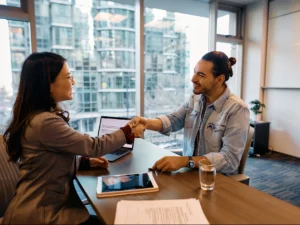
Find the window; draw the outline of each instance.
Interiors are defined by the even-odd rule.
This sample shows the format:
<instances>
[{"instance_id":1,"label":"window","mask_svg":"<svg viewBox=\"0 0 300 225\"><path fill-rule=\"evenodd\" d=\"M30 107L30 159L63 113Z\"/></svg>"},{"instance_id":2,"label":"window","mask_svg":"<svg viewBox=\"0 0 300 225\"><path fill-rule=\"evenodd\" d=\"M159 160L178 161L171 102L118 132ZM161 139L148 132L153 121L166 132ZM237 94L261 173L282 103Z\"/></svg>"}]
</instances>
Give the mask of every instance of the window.
<instances>
[{"instance_id":1,"label":"window","mask_svg":"<svg viewBox=\"0 0 300 225\"><path fill-rule=\"evenodd\" d=\"M115 30L106 30L98 31L97 44L97 48L126 48L135 49L135 41L134 43L135 37L135 32L133 31L121 30L117 30L113 29Z\"/></svg>"},{"instance_id":2,"label":"window","mask_svg":"<svg viewBox=\"0 0 300 225\"><path fill-rule=\"evenodd\" d=\"M74 69L74 54L72 50L62 49L53 49L53 53L54 52L61 55L65 58L67 59L67 63L69 68L72 69Z\"/></svg>"},{"instance_id":3,"label":"window","mask_svg":"<svg viewBox=\"0 0 300 225\"><path fill-rule=\"evenodd\" d=\"M72 28L60 27L56 27L56 26L52 28L53 35L54 39L53 41L53 45L62 46L68 46L72 47L73 45L73 33Z\"/></svg>"},{"instance_id":4,"label":"window","mask_svg":"<svg viewBox=\"0 0 300 225\"><path fill-rule=\"evenodd\" d=\"M0 5L4 5L16 7L21 7L21 5L20 0L2 0L1 2L0 0Z\"/></svg>"},{"instance_id":5,"label":"window","mask_svg":"<svg viewBox=\"0 0 300 225\"><path fill-rule=\"evenodd\" d=\"M158 55L162 55L163 49L163 37L160 32L153 31L152 29L150 30L145 30L146 33L145 38L145 51L149 53L158 53L160 54L155 54L155 56ZM148 55L149 54L145 55L148 56Z\"/></svg>"},{"instance_id":6,"label":"window","mask_svg":"<svg viewBox=\"0 0 300 225\"><path fill-rule=\"evenodd\" d=\"M8 124L11 115L11 111L13 106L18 89L20 78L20 73L22 65L26 57L30 54L31 50L30 42L29 23L13 20L0 19L0 27L1 33L0 40L0 44L1 54L0 52L1 68L0 91L0 133L3 133Z\"/></svg>"},{"instance_id":7,"label":"window","mask_svg":"<svg viewBox=\"0 0 300 225\"><path fill-rule=\"evenodd\" d=\"M126 117L129 117L135 115L131 113L130 113L135 107L135 93L133 92L129 92L123 91L125 92L103 92L101 95L101 108L104 109L117 109L121 111L126 112Z\"/></svg>"},{"instance_id":8,"label":"window","mask_svg":"<svg viewBox=\"0 0 300 225\"><path fill-rule=\"evenodd\" d=\"M237 13L235 12L226 11L222 10L218 10L217 29L217 34L223 35L227 35L236 36L237 30Z\"/></svg>"},{"instance_id":9,"label":"window","mask_svg":"<svg viewBox=\"0 0 300 225\"><path fill-rule=\"evenodd\" d=\"M217 18L217 34L218 36L229 37L239 39L243 38L242 37L242 18L243 8L229 5L223 3L219 3L218 7Z\"/></svg>"},{"instance_id":10,"label":"window","mask_svg":"<svg viewBox=\"0 0 300 225\"><path fill-rule=\"evenodd\" d=\"M98 127L99 119L102 115L121 116L135 116L135 23L135 11L134 0L127 0L125 4L117 3L113 1L99 0L84 1L58 0L35 0L35 9L37 36L37 43L38 51L53 51L65 57L73 75L75 80L74 93L74 100L64 102L65 107L70 112L71 126L80 131L96 136Z\"/></svg>"},{"instance_id":11,"label":"window","mask_svg":"<svg viewBox=\"0 0 300 225\"><path fill-rule=\"evenodd\" d=\"M216 50L224 52L228 57L234 57L237 59L237 63L232 67L233 71L233 76L227 82L228 86L232 92L239 96L241 95L241 89L242 57L242 34L241 30L242 14L242 8L240 8L223 4L219 4L217 24Z\"/></svg>"},{"instance_id":12,"label":"window","mask_svg":"<svg viewBox=\"0 0 300 225\"><path fill-rule=\"evenodd\" d=\"M58 4L52 3L51 6L51 22L53 23L68 24L72 24L71 7L71 5Z\"/></svg>"},{"instance_id":13,"label":"window","mask_svg":"<svg viewBox=\"0 0 300 225\"><path fill-rule=\"evenodd\" d=\"M144 104L145 110L145 117L154 118L160 115L168 114L177 109L187 100L192 93L190 80L193 72L193 69L198 60L208 51L208 31L209 22L208 13L209 9L208 4L199 1L195 2L191 1L162 1L145 0L144 21L145 47L145 64L144 68L145 94ZM170 138L154 132L147 131L145 134L146 139L165 148L182 148L183 138L183 131L172 133ZM169 4L173 6L172 9L176 6L178 11L171 11Z\"/></svg>"},{"instance_id":14,"label":"window","mask_svg":"<svg viewBox=\"0 0 300 225\"><path fill-rule=\"evenodd\" d=\"M96 118L90 118L86 119L83 119L82 122L82 132L89 133L87 132L91 132L95 130L96 130L95 123L96 125Z\"/></svg>"},{"instance_id":15,"label":"window","mask_svg":"<svg viewBox=\"0 0 300 225\"><path fill-rule=\"evenodd\" d=\"M102 50L104 51L100 51L100 61L99 59L100 64L100 68L107 69L135 69L135 53L131 51L112 51Z\"/></svg>"},{"instance_id":16,"label":"window","mask_svg":"<svg viewBox=\"0 0 300 225\"><path fill-rule=\"evenodd\" d=\"M97 92L97 86L98 82L97 77L97 73L87 72L74 72L74 76L76 81L76 87L75 85L76 93L76 98L75 100L77 104L77 112L98 112L97 97L98 93Z\"/></svg>"},{"instance_id":17,"label":"window","mask_svg":"<svg viewBox=\"0 0 300 225\"><path fill-rule=\"evenodd\" d=\"M114 72L116 73L110 72L102 72L100 76L100 84L102 84L98 87L103 90L116 89L135 89L135 75L134 73L122 72Z\"/></svg>"},{"instance_id":18,"label":"window","mask_svg":"<svg viewBox=\"0 0 300 225\"><path fill-rule=\"evenodd\" d=\"M228 81L226 82L231 91L238 96L241 96L241 75L242 55L242 46L238 44L227 43L221 42L217 42L216 49L217 51L221 51L225 53L228 57L234 57L237 59L237 63L232 67L233 73L233 77L230 77Z\"/></svg>"},{"instance_id":19,"label":"window","mask_svg":"<svg viewBox=\"0 0 300 225\"><path fill-rule=\"evenodd\" d=\"M94 17L95 25L96 29L111 28L130 28L134 29L135 28L134 19L134 6L122 4L116 4L112 1L108 1L108 5L101 8L97 9L93 15ZM100 3L104 2L106 1L100 1ZM134 4L133 0L132 3Z\"/></svg>"},{"instance_id":20,"label":"window","mask_svg":"<svg viewBox=\"0 0 300 225\"><path fill-rule=\"evenodd\" d=\"M71 125L75 128L93 135L97 134L99 118L103 115L132 117L136 114L135 106L141 104L135 102L136 90L136 42L135 38L138 31L135 26L135 0L35 0L36 38L37 50L55 52L65 57L75 79L74 100L65 102L66 108L70 113ZM192 92L191 78L195 64L208 50L209 30L209 1L181 0L144 0L144 46L141 46L144 51L144 108L145 116L150 118L169 113L176 109L188 99ZM240 89L241 53L241 9L219 3L217 26L217 50L222 50L230 56L236 56L237 64L234 68L234 77L228 83L233 92L238 94ZM2 93L9 96L10 102L18 86L20 69L24 60L30 53L30 32L28 23L10 20L4 30L8 29L7 33L1 34L2 38L10 41L3 51L6 55L4 62L9 59L9 84L13 87L6 90L1 89ZM183 132L172 133L170 138L156 133L146 132L146 138L154 143L162 143L165 148L181 148ZM18 0L3 0L8 4L19 4ZM8 106L1 108L0 112L7 110ZM0 120L4 121L4 117L0 116ZM0 78L0 83L6 80ZM87 125L94 122L93 126Z\"/></svg>"}]
</instances>

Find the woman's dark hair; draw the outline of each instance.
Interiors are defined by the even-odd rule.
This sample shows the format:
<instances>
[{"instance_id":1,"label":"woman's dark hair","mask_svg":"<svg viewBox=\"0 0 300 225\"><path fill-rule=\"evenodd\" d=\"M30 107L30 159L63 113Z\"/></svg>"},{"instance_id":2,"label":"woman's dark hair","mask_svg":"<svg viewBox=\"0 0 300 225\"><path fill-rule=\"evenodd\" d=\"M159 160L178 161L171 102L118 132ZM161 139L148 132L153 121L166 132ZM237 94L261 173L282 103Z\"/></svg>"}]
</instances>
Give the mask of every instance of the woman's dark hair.
<instances>
[{"instance_id":1,"label":"woman's dark hair","mask_svg":"<svg viewBox=\"0 0 300 225\"><path fill-rule=\"evenodd\" d=\"M43 52L41 53L33 53L24 61L21 72L18 93L13 108L13 115L10 123L3 135L7 145L7 150L11 161L17 161L22 153L21 139L24 135L25 130L33 116L39 113L48 111L49 112L53 112L62 117L67 123L69 119L68 112L62 110L50 95L50 84L53 83L63 67L66 59L57 54L49 52ZM67 116L63 115L67 113Z\"/></svg>"},{"instance_id":2,"label":"woman's dark hair","mask_svg":"<svg viewBox=\"0 0 300 225\"><path fill-rule=\"evenodd\" d=\"M213 51L206 54L202 57L202 60L209 61L213 63L213 68L212 72L215 77L217 77L221 75L224 75L225 77L225 81L226 81L231 77L233 76L232 66L235 65L236 61L237 60L233 57L228 58L228 57L225 53L218 51Z\"/></svg>"}]
</instances>

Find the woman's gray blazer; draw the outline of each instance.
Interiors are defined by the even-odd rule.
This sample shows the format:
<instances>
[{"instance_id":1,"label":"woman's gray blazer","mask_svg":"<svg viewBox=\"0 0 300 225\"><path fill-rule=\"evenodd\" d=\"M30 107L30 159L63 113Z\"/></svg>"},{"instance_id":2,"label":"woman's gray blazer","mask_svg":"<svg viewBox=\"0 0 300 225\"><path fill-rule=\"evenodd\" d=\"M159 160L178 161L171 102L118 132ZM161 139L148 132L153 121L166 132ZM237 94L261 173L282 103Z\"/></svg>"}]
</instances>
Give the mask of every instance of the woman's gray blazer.
<instances>
[{"instance_id":1,"label":"woman's gray blazer","mask_svg":"<svg viewBox=\"0 0 300 225\"><path fill-rule=\"evenodd\" d=\"M71 128L62 118L49 112L44 112L35 116L25 131L25 138L22 139L22 152L20 160L20 179L17 185L16 193L9 205L5 213L2 223L7 224L78 224L88 219L89 215L83 204L79 198L73 186L73 181L78 163L76 159L76 155L82 155L96 157L103 155L119 148L126 143L126 139L122 129L103 137L95 138L80 133Z\"/></svg>"}]
</instances>

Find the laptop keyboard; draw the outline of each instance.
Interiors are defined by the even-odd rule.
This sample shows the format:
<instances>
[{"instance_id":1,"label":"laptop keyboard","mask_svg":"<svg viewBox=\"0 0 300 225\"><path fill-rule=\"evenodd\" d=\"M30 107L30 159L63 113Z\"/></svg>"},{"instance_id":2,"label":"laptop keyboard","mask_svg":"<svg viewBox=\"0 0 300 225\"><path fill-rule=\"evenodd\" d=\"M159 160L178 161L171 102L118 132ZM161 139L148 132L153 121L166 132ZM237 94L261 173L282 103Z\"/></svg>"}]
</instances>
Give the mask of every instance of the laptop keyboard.
<instances>
[{"instance_id":1,"label":"laptop keyboard","mask_svg":"<svg viewBox=\"0 0 300 225\"><path fill-rule=\"evenodd\" d=\"M120 150L122 149L118 150L112 153L115 155L120 155L124 153L126 151L124 150Z\"/></svg>"}]
</instances>

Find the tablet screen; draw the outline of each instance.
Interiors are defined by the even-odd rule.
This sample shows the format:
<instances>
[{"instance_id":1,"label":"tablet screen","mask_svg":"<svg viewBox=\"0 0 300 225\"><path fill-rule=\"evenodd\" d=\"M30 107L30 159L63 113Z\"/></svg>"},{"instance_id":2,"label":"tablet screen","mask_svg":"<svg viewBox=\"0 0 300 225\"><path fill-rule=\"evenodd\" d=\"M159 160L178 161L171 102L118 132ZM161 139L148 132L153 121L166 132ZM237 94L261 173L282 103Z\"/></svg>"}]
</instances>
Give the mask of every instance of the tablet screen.
<instances>
[{"instance_id":1,"label":"tablet screen","mask_svg":"<svg viewBox=\"0 0 300 225\"><path fill-rule=\"evenodd\" d=\"M109 176L102 177L102 193L105 192L119 191L128 190L151 188L153 188L153 185L147 173L142 173L144 174L131 174L127 175Z\"/></svg>"}]
</instances>

